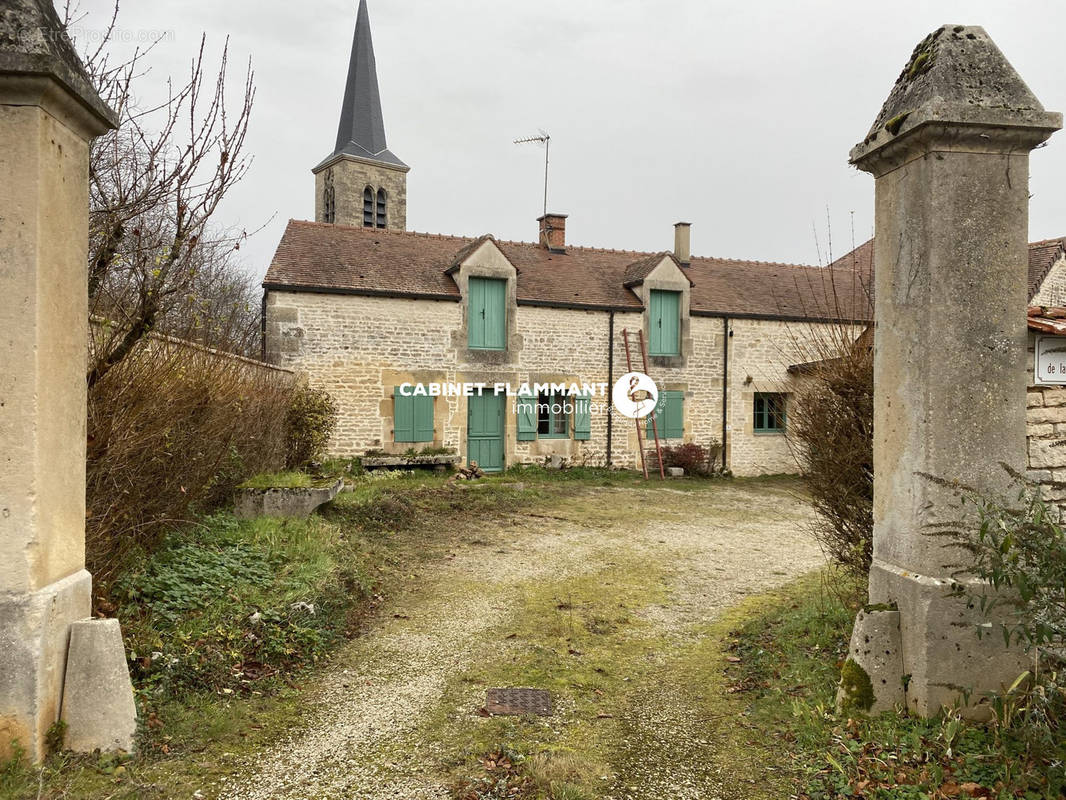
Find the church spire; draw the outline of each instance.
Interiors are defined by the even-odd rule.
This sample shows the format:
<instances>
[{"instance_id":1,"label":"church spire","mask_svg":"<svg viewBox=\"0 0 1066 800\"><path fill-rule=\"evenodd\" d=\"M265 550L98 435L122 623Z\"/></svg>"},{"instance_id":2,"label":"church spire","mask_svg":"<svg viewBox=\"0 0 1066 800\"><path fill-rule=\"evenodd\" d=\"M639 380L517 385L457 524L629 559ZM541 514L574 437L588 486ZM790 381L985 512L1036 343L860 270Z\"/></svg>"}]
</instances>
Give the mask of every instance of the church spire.
<instances>
[{"instance_id":1,"label":"church spire","mask_svg":"<svg viewBox=\"0 0 1066 800\"><path fill-rule=\"evenodd\" d=\"M387 147L367 5L366 0L360 0L335 150L333 155L343 154L406 167Z\"/></svg>"}]
</instances>

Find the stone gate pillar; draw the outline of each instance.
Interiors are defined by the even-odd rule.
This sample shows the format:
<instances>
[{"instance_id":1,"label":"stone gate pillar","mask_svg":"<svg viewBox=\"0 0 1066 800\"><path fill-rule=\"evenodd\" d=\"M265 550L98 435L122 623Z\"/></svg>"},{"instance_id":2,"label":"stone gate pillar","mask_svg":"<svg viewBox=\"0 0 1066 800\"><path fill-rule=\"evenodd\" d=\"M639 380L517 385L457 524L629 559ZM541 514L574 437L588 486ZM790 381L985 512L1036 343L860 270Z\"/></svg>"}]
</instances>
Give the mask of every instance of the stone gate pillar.
<instances>
[{"instance_id":1,"label":"stone gate pillar","mask_svg":"<svg viewBox=\"0 0 1066 800\"><path fill-rule=\"evenodd\" d=\"M1003 489L1008 480L1000 461L1025 472L1026 329L1029 151L1061 127L1061 114L1046 112L981 26L944 26L926 37L914 50L865 140L851 151L851 163L876 177L875 305L874 554L870 577L870 603L897 605L899 626L893 658L902 658L900 668L873 676L874 695L900 697L902 677L909 710L926 716L959 699L961 689L979 692L1011 683L1028 665L1023 653L1004 649L1001 635L975 637L976 611L947 596L952 568L962 554L945 549L943 540L928 535L928 524L953 519L952 493L918 475L925 473L991 491ZM878 656L893 649L873 647Z\"/></svg>"},{"instance_id":2,"label":"stone gate pillar","mask_svg":"<svg viewBox=\"0 0 1066 800\"><path fill-rule=\"evenodd\" d=\"M90 575L84 568L87 289L88 141L114 126L114 115L97 97L61 28L50 0L5 0L0 15L0 760L10 753L15 739L34 761L42 755L44 733L59 717L70 623L90 616Z\"/></svg>"}]
</instances>

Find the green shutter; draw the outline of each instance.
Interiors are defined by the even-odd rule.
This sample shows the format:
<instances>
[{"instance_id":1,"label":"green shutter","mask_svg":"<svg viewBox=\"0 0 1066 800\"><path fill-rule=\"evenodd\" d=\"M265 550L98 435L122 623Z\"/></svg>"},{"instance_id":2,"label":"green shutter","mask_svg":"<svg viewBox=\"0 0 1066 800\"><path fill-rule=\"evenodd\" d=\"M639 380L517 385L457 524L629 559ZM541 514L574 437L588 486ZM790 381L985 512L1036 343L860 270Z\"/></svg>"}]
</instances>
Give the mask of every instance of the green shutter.
<instances>
[{"instance_id":1,"label":"green shutter","mask_svg":"<svg viewBox=\"0 0 1066 800\"><path fill-rule=\"evenodd\" d=\"M502 350L506 349L506 291L507 281L500 279L470 277L468 284L468 346L475 349L485 349Z\"/></svg>"},{"instance_id":2,"label":"green shutter","mask_svg":"<svg viewBox=\"0 0 1066 800\"><path fill-rule=\"evenodd\" d=\"M646 430L649 437L653 435L653 428L651 422L651 417L655 417L655 425L660 439L675 439L683 437L684 423L684 396L682 391L660 391L659 400L653 413L646 418Z\"/></svg>"},{"instance_id":3,"label":"green shutter","mask_svg":"<svg viewBox=\"0 0 1066 800\"><path fill-rule=\"evenodd\" d=\"M650 355L657 355L661 353L662 329L662 292L655 290L651 290L649 302L649 337L648 350Z\"/></svg>"},{"instance_id":4,"label":"green shutter","mask_svg":"<svg viewBox=\"0 0 1066 800\"><path fill-rule=\"evenodd\" d=\"M676 291L651 290L649 304L649 355L672 356L680 355L680 307L681 293Z\"/></svg>"},{"instance_id":5,"label":"green shutter","mask_svg":"<svg viewBox=\"0 0 1066 800\"><path fill-rule=\"evenodd\" d=\"M413 397L414 403L413 417L414 421L414 437L412 441L421 442L432 442L434 438L434 398L427 396Z\"/></svg>"},{"instance_id":6,"label":"green shutter","mask_svg":"<svg viewBox=\"0 0 1066 800\"><path fill-rule=\"evenodd\" d=\"M664 392L666 398L664 420L663 425L665 432L659 431L666 438L674 439L683 437L684 421L683 409L684 399L683 392L679 391Z\"/></svg>"},{"instance_id":7,"label":"green shutter","mask_svg":"<svg viewBox=\"0 0 1066 800\"><path fill-rule=\"evenodd\" d=\"M537 422L536 397L530 392L520 392L516 400L516 410L517 420L516 437L518 441L529 441L537 439Z\"/></svg>"},{"instance_id":8,"label":"green shutter","mask_svg":"<svg viewBox=\"0 0 1066 800\"><path fill-rule=\"evenodd\" d=\"M574 440L589 440L591 437L591 424L590 397L586 394L580 394L573 397L574 407Z\"/></svg>"},{"instance_id":9,"label":"green shutter","mask_svg":"<svg viewBox=\"0 0 1066 800\"><path fill-rule=\"evenodd\" d=\"M401 395L399 387L394 388L394 442L411 442L415 441L414 397Z\"/></svg>"}]
</instances>

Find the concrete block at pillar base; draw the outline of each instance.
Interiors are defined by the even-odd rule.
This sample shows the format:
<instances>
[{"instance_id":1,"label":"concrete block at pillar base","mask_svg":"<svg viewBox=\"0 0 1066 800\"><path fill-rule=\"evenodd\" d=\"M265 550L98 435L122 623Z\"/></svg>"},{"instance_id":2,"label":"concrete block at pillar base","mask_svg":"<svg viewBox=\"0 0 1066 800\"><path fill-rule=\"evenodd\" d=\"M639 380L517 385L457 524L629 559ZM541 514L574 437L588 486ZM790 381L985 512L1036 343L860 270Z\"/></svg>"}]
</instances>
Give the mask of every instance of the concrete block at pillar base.
<instances>
[{"instance_id":1,"label":"concrete block at pillar base","mask_svg":"<svg viewBox=\"0 0 1066 800\"><path fill-rule=\"evenodd\" d=\"M846 664L838 690L836 702L838 710L845 713L856 711L876 714L905 704L903 658L901 648L900 615L898 610L868 606L858 613L853 630Z\"/></svg>"},{"instance_id":2,"label":"concrete block at pillar base","mask_svg":"<svg viewBox=\"0 0 1066 800\"><path fill-rule=\"evenodd\" d=\"M951 596L954 580L918 574L875 560L870 571L870 598L872 602L893 604L899 610L904 672L907 676L906 698L908 711L923 716L933 716L943 707L960 707L965 717L981 720L990 717L989 693L1003 691L1031 666L1032 658L1021 647L1005 645L999 622L1007 620L1006 615L987 620L974 600ZM976 591L992 591L986 584L973 581L969 584Z\"/></svg>"},{"instance_id":3,"label":"concrete block at pillar base","mask_svg":"<svg viewBox=\"0 0 1066 800\"><path fill-rule=\"evenodd\" d=\"M685 473L683 468L679 467L666 467L666 473L671 477L683 477Z\"/></svg>"},{"instance_id":4,"label":"concrete block at pillar base","mask_svg":"<svg viewBox=\"0 0 1066 800\"><path fill-rule=\"evenodd\" d=\"M32 763L45 757L45 734L59 717L70 628L72 622L89 617L91 610L91 576L86 570L81 570L29 594L0 595L0 761L7 760L13 753L12 743L17 742Z\"/></svg>"},{"instance_id":5,"label":"concrete block at pillar base","mask_svg":"<svg viewBox=\"0 0 1066 800\"><path fill-rule=\"evenodd\" d=\"M62 717L67 725L65 747L76 752L91 752L95 750L133 752L136 729L136 708L118 619L81 620L72 625L63 700Z\"/></svg>"}]
</instances>

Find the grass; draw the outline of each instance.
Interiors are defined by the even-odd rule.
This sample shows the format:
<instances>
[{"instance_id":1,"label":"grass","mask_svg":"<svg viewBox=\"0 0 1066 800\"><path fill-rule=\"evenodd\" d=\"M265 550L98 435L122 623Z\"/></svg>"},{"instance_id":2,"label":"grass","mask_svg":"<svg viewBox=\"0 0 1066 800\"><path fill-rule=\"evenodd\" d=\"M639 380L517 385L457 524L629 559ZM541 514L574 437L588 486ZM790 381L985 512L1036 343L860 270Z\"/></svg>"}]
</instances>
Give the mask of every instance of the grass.
<instances>
[{"instance_id":1,"label":"grass","mask_svg":"<svg viewBox=\"0 0 1066 800\"><path fill-rule=\"evenodd\" d=\"M745 722L754 737L771 743L794 782L792 793L802 800L861 797L876 800L969 797L1045 799L1062 797L1066 741L1037 744L1026 728L966 722L951 710L929 720L887 712L874 718L838 716L834 710L835 686L853 621L853 612L827 591L821 577L804 579L775 594L735 611L729 639L728 675L734 693L746 702Z\"/></svg>"},{"instance_id":2,"label":"grass","mask_svg":"<svg viewBox=\"0 0 1066 800\"><path fill-rule=\"evenodd\" d=\"M602 784L601 776L609 774L618 717L634 687L633 678L658 642L648 624L633 614L646 605L666 600L661 566L621 556L599 569L564 579L528 581L516 587L518 611L498 629L490 645L474 661L475 665L454 678L423 735L445 743L448 779L457 797L486 797L484 789L503 780L524 797L595 797ZM472 702L483 702L485 689L500 686L519 686L551 690L557 711L552 718L488 717L471 724L468 710Z\"/></svg>"},{"instance_id":3,"label":"grass","mask_svg":"<svg viewBox=\"0 0 1066 800\"><path fill-rule=\"evenodd\" d=\"M435 473L371 473L356 476L352 488L311 518L238 520L228 513L216 513L170 534L150 558L145 555L112 584L110 597L102 600L101 609L121 619L142 723L137 756L117 770L112 760L63 753L50 757L38 770L17 759L0 766L0 800L21 798L187 796L299 723L305 710L301 688L341 642L357 633L384 596L407 581L414 564L441 557L463 526L513 513L555 505L571 493L531 484L521 489L502 479L457 486ZM256 483L280 483L266 476Z\"/></svg>"},{"instance_id":4,"label":"grass","mask_svg":"<svg viewBox=\"0 0 1066 800\"><path fill-rule=\"evenodd\" d=\"M450 483L447 475L423 472L355 475L352 488L308 520L238 520L227 513L214 514L173 533L150 559L145 557L113 584L108 611L122 620L142 722L138 755L126 762L63 753L49 758L39 770L17 762L0 766L0 799L187 797L231 773L244 760L275 742L280 734L301 726L308 710L305 688L341 642L359 633L384 597L409 586L418 564L443 559L457 538L486 525L554 519L595 528L624 522L634 503L651 502L662 488L686 492L709 488L713 481L683 478L661 485L627 472L575 468L558 472L530 466L474 482ZM636 562L622 554L604 558L600 569L583 578L522 584L522 611L500 636L510 655L487 651L474 669L448 689L457 697L489 683L543 685L559 693L572 723L536 746L525 721L498 717L470 732L444 713L433 717L453 746L447 770L456 781L476 778L497 743L509 740L529 750L510 764L519 778L554 800L593 798L618 757L626 704L647 690L658 638L633 612L662 598L665 565ZM613 491L588 493L590 486L626 490L625 502ZM697 702L717 703L709 689ZM760 481L772 489L778 480ZM662 508L664 520L675 512Z\"/></svg>"},{"instance_id":5,"label":"grass","mask_svg":"<svg viewBox=\"0 0 1066 800\"><path fill-rule=\"evenodd\" d=\"M306 472L294 470L280 472L260 474L245 481L236 488L241 489L301 488L310 488L313 484L312 477Z\"/></svg>"}]
</instances>

